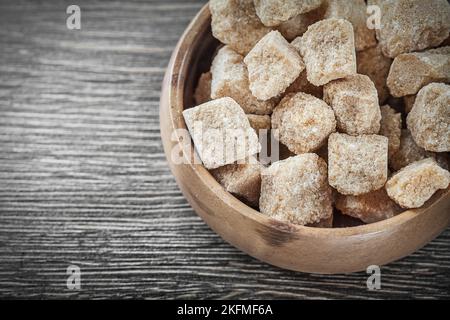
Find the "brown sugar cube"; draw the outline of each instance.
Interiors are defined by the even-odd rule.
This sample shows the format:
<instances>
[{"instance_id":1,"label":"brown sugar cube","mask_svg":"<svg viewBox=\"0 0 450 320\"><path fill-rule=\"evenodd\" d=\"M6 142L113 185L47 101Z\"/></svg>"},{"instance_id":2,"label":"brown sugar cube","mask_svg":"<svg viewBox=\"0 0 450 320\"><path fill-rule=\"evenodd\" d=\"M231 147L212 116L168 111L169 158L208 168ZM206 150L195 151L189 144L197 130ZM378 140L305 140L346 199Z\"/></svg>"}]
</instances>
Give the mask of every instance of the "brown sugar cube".
<instances>
[{"instance_id":1,"label":"brown sugar cube","mask_svg":"<svg viewBox=\"0 0 450 320\"><path fill-rule=\"evenodd\" d=\"M380 125L381 115L376 88L368 76L364 75L354 75L346 78L333 81L324 86L324 101L332 107L336 116L338 130L345 133L353 135L370 134L377 134L380 129Z\"/></svg>"},{"instance_id":2,"label":"brown sugar cube","mask_svg":"<svg viewBox=\"0 0 450 320\"><path fill-rule=\"evenodd\" d=\"M450 173L438 165L435 160L431 158L427 158L413 163L402 169L391 177L386 184L386 190L390 198L392 199L403 208L420 208L426 201L430 199L435 192L440 189L446 189L450 182Z\"/></svg>"},{"instance_id":3,"label":"brown sugar cube","mask_svg":"<svg viewBox=\"0 0 450 320\"><path fill-rule=\"evenodd\" d=\"M200 77L194 94L194 98L196 105L199 105L207 102L211 100L211 86L212 76L211 72L205 72L207 73L203 73Z\"/></svg>"},{"instance_id":4,"label":"brown sugar cube","mask_svg":"<svg viewBox=\"0 0 450 320\"><path fill-rule=\"evenodd\" d=\"M252 207L258 207L261 184L261 170L265 167L253 157L252 157L244 163L237 163L228 165L211 170L211 173L216 179L226 190L234 195L245 203Z\"/></svg>"},{"instance_id":5,"label":"brown sugar cube","mask_svg":"<svg viewBox=\"0 0 450 320\"><path fill-rule=\"evenodd\" d=\"M303 93L288 94L273 111L272 118L272 126L275 138L288 147L289 150L297 154L312 152L320 148L327 140L329 135L336 130L336 122L333 110L323 101L311 95Z\"/></svg>"},{"instance_id":6,"label":"brown sugar cube","mask_svg":"<svg viewBox=\"0 0 450 320\"><path fill-rule=\"evenodd\" d=\"M389 57L394 58L400 54L409 52L418 51L437 46L447 38L450 30L450 6L446 0L434 0L430 1L416 0L390 0L388 1L377 1L381 11L380 14L381 23L380 28L376 29L377 38L382 48L384 54Z\"/></svg>"},{"instance_id":7,"label":"brown sugar cube","mask_svg":"<svg viewBox=\"0 0 450 320\"><path fill-rule=\"evenodd\" d=\"M277 103L273 100L261 101L254 97L250 90L249 85L248 73L247 68L243 61L243 57L228 46L226 46L220 49L213 61L211 69L212 74L211 93L211 97L214 99L225 97L231 97L242 107L245 113L258 114L270 114Z\"/></svg>"},{"instance_id":8,"label":"brown sugar cube","mask_svg":"<svg viewBox=\"0 0 450 320\"><path fill-rule=\"evenodd\" d=\"M385 136L373 135L352 136L344 134L334 133L330 135L328 145L329 184L340 193L346 195L360 195L379 189L384 186L387 179L388 171L388 140Z\"/></svg>"},{"instance_id":9,"label":"brown sugar cube","mask_svg":"<svg viewBox=\"0 0 450 320\"><path fill-rule=\"evenodd\" d=\"M271 27L277 26L286 21L290 19L303 13L309 12L317 8L321 5L323 0L254 0L254 2L257 14L261 20L264 25Z\"/></svg>"},{"instance_id":10,"label":"brown sugar cube","mask_svg":"<svg viewBox=\"0 0 450 320\"><path fill-rule=\"evenodd\" d=\"M333 214L326 218L325 218L320 221L316 223L309 224L307 225L308 227L321 228L332 228L333 226L333 222L334 218Z\"/></svg>"},{"instance_id":11,"label":"brown sugar cube","mask_svg":"<svg viewBox=\"0 0 450 320\"><path fill-rule=\"evenodd\" d=\"M248 120L242 108L231 98L221 98L183 111L183 115L188 129L200 158L207 169L213 169L245 159L259 152L261 148L255 131L251 128Z\"/></svg>"},{"instance_id":12,"label":"brown sugar cube","mask_svg":"<svg viewBox=\"0 0 450 320\"><path fill-rule=\"evenodd\" d=\"M391 93L395 97L402 97L408 95L414 95L424 86L433 82L450 82L450 47L443 47L441 48L428 50L428 51L404 54L397 56L392 63L387 80L387 85Z\"/></svg>"},{"instance_id":13,"label":"brown sugar cube","mask_svg":"<svg viewBox=\"0 0 450 320\"><path fill-rule=\"evenodd\" d=\"M353 28L350 22L342 19L325 19L310 26L301 38L300 51L306 66L308 81L317 86L323 85L333 80L356 74L356 58Z\"/></svg>"},{"instance_id":14,"label":"brown sugar cube","mask_svg":"<svg viewBox=\"0 0 450 320\"><path fill-rule=\"evenodd\" d=\"M389 142L388 147L388 152L389 158L399 150L400 146L400 141L402 126L402 121L401 114L396 112L395 110L388 105L380 107L382 116L381 121L381 126L379 134L388 138Z\"/></svg>"},{"instance_id":15,"label":"brown sugar cube","mask_svg":"<svg viewBox=\"0 0 450 320\"><path fill-rule=\"evenodd\" d=\"M389 158L389 165L392 170L397 171L401 169L411 163L424 159L428 157L427 151L417 145L413 139L409 130L403 129L401 133L400 144L399 150L393 154Z\"/></svg>"},{"instance_id":16,"label":"brown sugar cube","mask_svg":"<svg viewBox=\"0 0 450 320\"><path fill-rule=\"evenodd\" d=\"M322 147L315 151L316 154L319 155L328 165L328 140Z\"/></svg>"},{"instance_id":17,"label":"brown sugar cube","mask_svg":"<svg viewBox=\"0 0 450 320\"><path fill-rule=\"evenodd\" d=\"M250 89L254 96L261 100L268 100L277 96L285 91L298 77L305 67L303 61L295 48L288 43L278 31L272 31L260 40L244 59L248 69L250 85Z\"/></svg>"},{"instance_id":18,"label":"brown sugar cube","mask_svg":"<svg viewBox=\"0 0 450 320\"><path fill-rule=\"evenodd\" d=\"M368 17L366 4L364 0L326 0L327 6L324 16L324 18L339 18L348 20L353 26L355 37L355 42L356 50L359 51L375 46L377 43L375 35L375 30L367 28L367 21Z\"/></svg>"},{"instance_id":19,"label":"brown sugar cube","mask_svg":"<svg viewBox=\"0 0 450 320\"><path fill-rule=\"evenodd\" d=\"M417 95L411 95L403 97L404 106L404 110L407 115L412 109L415 102L416 96Z\"/></svg>"},{"instance_id":20,"label":"brown sugar cube","mask_svg":"<svg viewBox=\"0 0 450 320\"><path fill-rule=\"evenodd\" d=\"M304 154L292 157L285 160L276 162L262 171L262 178L260 204L260 209L262 213L279 220L301 225L316 223L331 216L333 211L332 206L331 189L327 182L327 165L320 157L314 154Z\"/></svg>"},{"instance_id":21,"label":"brown sugar cube","mask_svg":"<svg viewBox=\"0 0 450 320\"><path fill-rule=\"evenodd\" d=\"M288 147L281 143L279 143L279 160L286 160L287 158L296 156L296 154L291 151L290 151Z\"/></svg>"},{"instance_id":22,"label":"brown sugar cube","mask_svg":"<svg viewBox=\"0 0 450 320\"><path fill-rule=\"evenodd\" d=\"M366 223L372 223L384 220L393 217L403 210L393 201L388 196L385 189L383 188L358 196L354 196L338 195L335 206L341 213L361 220Z\"/></svg>"},{"instance_id":23,"label":"brown sugar cube","mask_svg":"<svg viewBox=\"0 0 450 320\"><path fill-rule=\"evenodd\" d=\"M449 168L448 158L445 154L441 153L436 153L427 151L416 144L409 130L405 129L401 132L400 146L399 150L389 157L389 165L392 170L397 171L410 164L417 161L422 160L426 158L434 158L441 167L448 170Z\"/></svg>"},{"instance_id":24,"label":"brown sugar cube","mask_svg":"<svg viewBox=\"0 0 450 320\"><path fill-rule=\"evenodd\" d=\"M446 152L450 151L450 85L439 83L431 83L420 90L418 94L413 107L407 118L407 124L408 128L411 132L413 138L418 145L426 150L436 152Z\"/></svg>"},{"instance_id":25,"label":"brown sugar cube","mask_svg":"<svg viewBox=\"0 0 450 320\"><path fill-rule=\"evenodd\" d=\"M264 129L269 130L271 127L271 117L268 115L261 115L247 114L247 117L249 121L251 127L254 129L258 132L259 130Z\"/></svg>"},{"instance_id":26,"label":"brown sugar cube","mask_svg":"<svg viewBox=\"0 0 450 320\"><path fill-rule=\"evenodd\" d=\"M323 98L323 86L318 87L311 84L307 79L306 75L306 71L303 71L297 79L286 89L285 94L294 93L298 93L300 92L309 94L321 99Z\"/></svg>"},{"instance_id":27,"label":"brown sugar cube","mask_svg":"<svg viewBox=\"0 0 450 320\"><path fill-rule=\"evenodd\" d=\"M440 45L441 46L439 47L450 46L450 34Z\"/></svg>"},{"instance_id":28,"label":"brown sugar cube","mask_svg":"<svg viewBox=\"0 0 450 320\"><path fill-rule=\"evenodd\" d=\"M256 13L253 0L210 0L209 7L211 12L212 20L211 24L213 36L225 44L230 45L234 50L243 55L246 55L261 38L271 30L262 24Z\"/></svg>"},{"instance_id":29,"label":"brown sugar cube","mask_svg":"<svg viewBox=\"0 0 450 320\"><path fill-rule=\"evenodd\" d=\"M363 74L368 76L374 83L377 90L380 104L384 103L387 99L389 95L389 90L386 83L392 61L391 59L384 56L379 45L365 50L357 52L357 69L359 74Z\"/></svg>"},{"instance_id":30,"label":"brown sugar cube","mask_svg":"<svg viewBox=\"0 0 450 320\"><path fill-rule=\"evenodd\" d=\"M289 41L291 41L300 36L305 32L306 32L309 26L323 19L324 10L323 5L318 8L306 13L300 14L279 25L276 29Z\"/></svg>"}]
</instances>

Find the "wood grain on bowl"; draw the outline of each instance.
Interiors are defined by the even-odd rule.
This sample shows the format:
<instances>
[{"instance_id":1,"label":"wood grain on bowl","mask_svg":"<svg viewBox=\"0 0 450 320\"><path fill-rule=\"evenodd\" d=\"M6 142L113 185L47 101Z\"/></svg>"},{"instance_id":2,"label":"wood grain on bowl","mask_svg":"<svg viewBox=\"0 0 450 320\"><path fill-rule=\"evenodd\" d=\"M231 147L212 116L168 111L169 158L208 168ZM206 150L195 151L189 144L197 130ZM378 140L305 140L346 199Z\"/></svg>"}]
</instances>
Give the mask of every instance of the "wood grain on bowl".
<instances>
[{"instance_id":1,"label":"wood grain on bowl","mask_svg":"<svg viewBox=\"0 0 450 320\"><path fill-rule=\"evenodd\" d=\"M195 86L201 73L207 71L214 53L219 43L211 36L209 8L205 6L188 27L175 49L165 77L161 99L160 112L161 133L166 155L172 171L184 195L201 218L214 230L228 242L258 259L286 269L315 273L344 273L364 270L370 265L382 265L410 254L423 246L446 228L450 222L450 188L434 195L423 208L406 211L396 217L376 223L345 228L315 228L299 226L277 221L265 216L245 205L222 188L201 164L175 164L171 159L172 148L181 148L186 157L194 152L193 146L184 144L179 136L173 134L175 129L186 129L181 111L193 106L193 94Z\"/></svg>"}]
</instances>

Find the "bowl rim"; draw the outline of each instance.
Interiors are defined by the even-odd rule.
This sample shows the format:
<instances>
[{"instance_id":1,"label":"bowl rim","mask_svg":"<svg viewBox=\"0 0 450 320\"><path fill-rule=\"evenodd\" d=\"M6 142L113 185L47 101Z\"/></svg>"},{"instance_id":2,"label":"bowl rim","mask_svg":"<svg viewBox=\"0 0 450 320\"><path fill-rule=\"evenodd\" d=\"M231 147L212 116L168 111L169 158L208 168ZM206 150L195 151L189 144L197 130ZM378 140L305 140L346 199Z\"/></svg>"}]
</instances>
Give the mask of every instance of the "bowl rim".
<instances>
[{"instance_id":1,"label":"bowl rim","mask_svg":"<svg viewBox=\"0 0 450 320\"><path fill-rule=\"evenodd\" d=\"M427 202L420 208L406 210L396 216L377 222L355 226L336 228L329 228L311 227L293 224L288 222L277 220L271 217L267 216L245 204L223 188L220 184L203 165L190 163L187 155L192 155L192 152L196 152L192 142L189 147L192 150L186 150L186 146L182 143L181 137L177 135L174 144L179 146L183 151L183 157L188 161L184 164L191 167L200 181L210 189L215 190L216 197L226 206L228 206L237 211L242 215L256 223L264 225L269 225L279 231L299 234L299 235L317 238L337 237L337 238L368 235L387 232L393 228L406 224L413 220L419 216L424 214L441 200L450 200L450 186L445 190L440 190L433 195L432 199ZM208 3L201 8L201 9L185 30L178 43L173 53L166 75L180 74L189 68L188 64L189 60L186 56L189 46L201 32L203 24L210 22L211 16ZM172 83L175 90L181 92L181 97L171 88L166 94L181 101L169 106L169 112L171 130L182 129L187 130L183 117L178 116L182 120L178 122L174 115L174 111L180 113L184 110L173 109L178 105L184 106L184 94L185 86L181 77L174 77L167 83Z\"/></svg>"}]
</instances>

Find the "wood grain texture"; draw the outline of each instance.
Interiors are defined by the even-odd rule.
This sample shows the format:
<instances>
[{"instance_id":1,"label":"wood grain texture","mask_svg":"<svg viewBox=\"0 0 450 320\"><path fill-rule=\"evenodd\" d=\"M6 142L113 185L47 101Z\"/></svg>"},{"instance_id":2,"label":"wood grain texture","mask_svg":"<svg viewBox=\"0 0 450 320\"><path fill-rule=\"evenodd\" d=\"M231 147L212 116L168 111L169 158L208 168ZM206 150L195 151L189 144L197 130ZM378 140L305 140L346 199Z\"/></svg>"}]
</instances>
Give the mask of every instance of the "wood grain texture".
<instances>
[{"instance_id":1,"label":"wood grain texture","mask_svg":"<svg viewBox=\"0 0 450 320\"><path fill-rule=\"evenodd\" d=\"M161 83L171 52L185 27L205 2L200 0L148 1L76 1L82 11L82 31L70 31L65 26L67 1L20 1L0 3L0 297L57 298L392 298L448 298L450 294L450 229L414 255L382 268L382 290L374 292L366 290L366 273L332 276L312 275L286 271L259 262L233 248L212 232L194 213L181 194L167 166L160 141L158 110ZM82 270L81 291L71 291L66 288L66 268L71 264L77 264Z\"/></svg>"}]
</instances>

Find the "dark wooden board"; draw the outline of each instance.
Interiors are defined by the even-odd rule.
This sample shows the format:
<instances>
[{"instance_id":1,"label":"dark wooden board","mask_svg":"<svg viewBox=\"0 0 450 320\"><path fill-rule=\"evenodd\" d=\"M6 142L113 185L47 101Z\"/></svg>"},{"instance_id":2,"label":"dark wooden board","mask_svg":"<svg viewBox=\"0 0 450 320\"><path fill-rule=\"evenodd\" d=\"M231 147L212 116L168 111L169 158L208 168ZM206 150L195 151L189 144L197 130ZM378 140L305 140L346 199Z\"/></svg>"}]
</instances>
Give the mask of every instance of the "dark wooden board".
<instances>
[{"instance_id":1,"label":"dark wooden board","mask_svg":"<svg viewBox=\"0 0 450 320\"><path fill-rule=\"evenodd\" d=\"M227 244L199 219L182 196L167 166L160 141L158 111L161 83L171 52L184 29L205 1L200 0L148 1L76 1L82 12L82 29L78 31L66 29L66 11L69 1L20 1L0 1L0 297L41 298L320 298L448 298L450 294L450 229L414 255L382 268L382 290L367 291L365 273L333 276L309 275L282 270L257 261ZM66 286L66 268L72 263L81 267L81 291L71 291Z\"/></svg>"}]
</instances>

